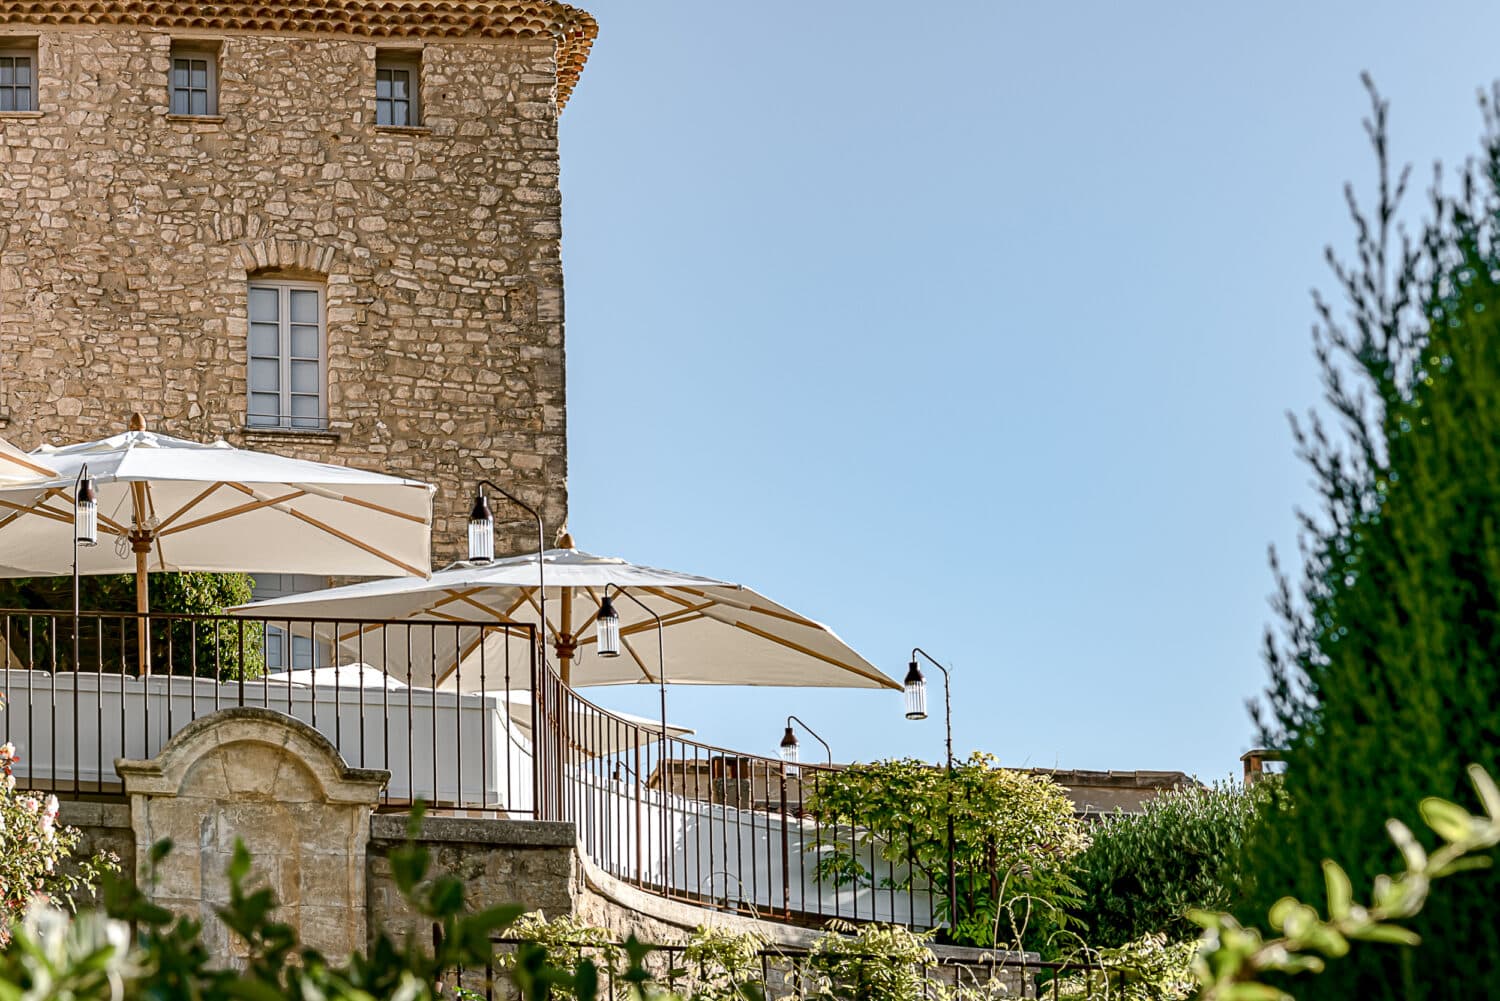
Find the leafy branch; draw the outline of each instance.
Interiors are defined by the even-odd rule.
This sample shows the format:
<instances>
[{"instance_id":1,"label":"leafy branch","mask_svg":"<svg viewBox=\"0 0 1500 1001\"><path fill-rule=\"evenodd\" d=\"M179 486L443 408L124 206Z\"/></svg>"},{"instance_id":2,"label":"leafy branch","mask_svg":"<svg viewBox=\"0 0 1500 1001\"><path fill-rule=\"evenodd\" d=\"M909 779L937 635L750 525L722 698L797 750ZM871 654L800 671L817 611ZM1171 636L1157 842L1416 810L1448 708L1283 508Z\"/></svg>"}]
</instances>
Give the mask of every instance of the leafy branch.
<instances>
[{"instance_id":1,"label":"leafy branch","mask_svg":"<svg viewBox=\"0 0 1500 1001\"><path fill-rule=\"evenodd\" d=\"M1325 968L1325 960L1347 955L1352 940L1415 946L1421 941L1413 931L1394 922L1414 917L1424 908L1433 881L1460 872L1488 867L1490 858L1474 854L1500 845L1500 788L1483 768L1471 764L1467 770L1485 812L1477 817L1455 803L1434 796L1419 803L1423 821L1444 843L1430 855L1407 826L1394 818L1387 821L1386 829L1404 859L1404 872L1376 876L1369 905L1354 903L1351 880L1336 862L1324 860L1328 915L1325 920L1312 905L1284 896L1269 910L1269 924L1279 935L1268 939L1256 928L1242 926L1229 914L1194 911L1188 916L1204 929L1192 970L1202 986L1201 1001L1293 1001L1290 994L1257 980L1263 973L1319 973Z\"/></svg>"}]
</instances>

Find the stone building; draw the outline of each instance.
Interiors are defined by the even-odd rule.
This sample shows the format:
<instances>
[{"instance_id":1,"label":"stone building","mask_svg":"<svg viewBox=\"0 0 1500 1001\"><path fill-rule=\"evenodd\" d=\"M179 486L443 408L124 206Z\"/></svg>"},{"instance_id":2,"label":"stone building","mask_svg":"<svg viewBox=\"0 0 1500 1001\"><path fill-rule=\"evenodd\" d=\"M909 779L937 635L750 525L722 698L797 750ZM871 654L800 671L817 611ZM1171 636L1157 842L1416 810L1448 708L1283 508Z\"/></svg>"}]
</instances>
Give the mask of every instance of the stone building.
<instances>
[{"instance_id":1,"label":"stone building","mask_svg":"<svg viewBox=\"0 0 1500 1001\"><path fill-rule=\"evenodd\" d=\"M136 0L0 0L0 434L26 447L119 432L137 409L154 429L326 461L371 467L436 482L435 560L458 555L469 494L478 471L510 484L559 526L567 516L563 300L557 123L597 30L588 13L550 0L262 0L206 4ZM525 523L516 523L511 550L527 549Z\"/></svg>"}]
</instances>

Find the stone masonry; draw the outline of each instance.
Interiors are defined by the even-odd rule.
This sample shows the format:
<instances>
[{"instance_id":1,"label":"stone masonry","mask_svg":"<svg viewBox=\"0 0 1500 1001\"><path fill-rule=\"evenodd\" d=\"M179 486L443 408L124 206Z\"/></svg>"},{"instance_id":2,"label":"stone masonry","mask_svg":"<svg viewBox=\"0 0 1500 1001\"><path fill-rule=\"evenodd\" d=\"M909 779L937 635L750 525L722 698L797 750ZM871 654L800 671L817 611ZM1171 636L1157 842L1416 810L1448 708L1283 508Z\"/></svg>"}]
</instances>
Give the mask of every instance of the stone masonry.
<instances>
[{"instance_id":1,"label":"stone masonry","mask_svg":"<svg viewBox=\"0 0 1500 1001\"><path fill-rule=\"evenodd\" d=\"M302 722L265 708L234 708L197 720L174 736L153 761L116 761L130 803L136 882L155 903L202 921L205 945L217 956L235 958L242 949L215 912L230 900L227 867L238 843L252 854L251 886L268 885L279 899L278 918L298 930L304 945L334 956L364 948L367 932L365 853L374 805L389 778L389 772L349 768L326 738ZM151 847L167 839L175 848L150 872Z\"/></svg>"},{"instance_id":2,"label":"stone masonry","mask_svg":"<svg viewBox=\"0 0 1500 1001\"><path fill-rule=\"evenodd\" d=\"M35 46L38 111L0 114L0 433L24 447L117 433L137 409L154 430L280 452L302 458L377 468L439 484L434 525L435 562L460 555L472 481L482 473L516 487L555 526L566 521L566 438L557 115L592 40L593 19L561 3L304 3L43 3L0 0L0 46ZM247 281L253 277L310 281L326 289L327 429L295 432L247 429ZM375 59L391 48L420 58L421 127L376 127ZM174 42L217 53L218 116L171 117L168 85ZM501 525L497 550L526 551L527 524ZM337 24L311 8L339 11Z\"/></svg>"}]
</instances>

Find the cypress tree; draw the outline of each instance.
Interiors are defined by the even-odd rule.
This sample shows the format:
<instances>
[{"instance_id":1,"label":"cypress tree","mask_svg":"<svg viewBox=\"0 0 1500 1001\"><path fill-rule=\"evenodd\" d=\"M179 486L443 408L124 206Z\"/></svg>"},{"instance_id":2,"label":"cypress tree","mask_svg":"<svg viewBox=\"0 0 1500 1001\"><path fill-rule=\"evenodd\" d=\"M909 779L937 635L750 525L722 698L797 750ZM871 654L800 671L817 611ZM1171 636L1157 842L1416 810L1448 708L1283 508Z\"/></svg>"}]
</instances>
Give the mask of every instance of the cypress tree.
<instances>
[{"instance_id":1,"label":"cypress tree","mask_svg":"<svg viewBox=\"0 0 1500 1001\"><path fill-rule=\"evenodd\" d=\"M1356 226L1356 256L1348 263L1328 255L1348 308L1339 310L1315 295L1318 322L1313 336L1331 418L1294 421L1296 440L1320 495L1319 510L1302 515L1303 572L1295 584L1278 570L1277 629L1266 636L1271 682L1255 712L1263 740L1288 752L1286 787L1295 809L1271 819L1252 840L1243 918L1264 927L1267 906L1285 894L1323 901L1322 858L1339 860L1354 880L1356 899L1368 899L1372 877L1401 867L1383 825L1392 816L1425 833L1416 807L1422 796L1441 795L1478 810L1463 767L1475 761L1500 777L1500 250L1500 125L1494 98L1481 101L1486 126L1481 157L1463 172L1458 195L1443 195L1435 182L1430 218L1419 238L1408 238L1396 221L1410 169L1392 175L1387 152L1387 106L1371 86L1373 113L1365 122L1379 165L1379 191L1371 210L1347 195ZM1440 881L1414 927L1424 940L1418 949L1361 943L1321 975L1285 984L1300 998L1455 998L1500 996L1500 880L1492 868Z\"/></svg>"}]
</instances>

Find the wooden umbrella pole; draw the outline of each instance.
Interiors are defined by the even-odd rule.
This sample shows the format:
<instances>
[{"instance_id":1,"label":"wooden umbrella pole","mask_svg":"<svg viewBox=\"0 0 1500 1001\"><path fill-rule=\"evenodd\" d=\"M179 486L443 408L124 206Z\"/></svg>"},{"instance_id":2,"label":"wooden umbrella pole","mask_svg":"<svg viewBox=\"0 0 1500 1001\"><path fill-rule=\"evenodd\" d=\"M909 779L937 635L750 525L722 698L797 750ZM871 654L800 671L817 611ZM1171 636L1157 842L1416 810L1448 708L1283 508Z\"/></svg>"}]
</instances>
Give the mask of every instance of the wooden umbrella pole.
<instances>
[{"instance_id":1,"label":"wooden umbrella pole","mask_svg":"<svg viewBox=\"0 0 1500 1001\"><path fill-rule=\"evenodd\" d=\"M577 646L576 640L572 633L572 592L570 588L563 588L561 599L562 604L560 629L556 639L556 651L559 659L561 680L565 686L570 686L571 665Z\"/></svg>"},{"instance_id":2,"label":"wooden umbrella pole","mask_svg":"<svg viewBox=\"0 0 1500 1001\"><path fill-rule=\"evenodd\" d=\"M148 563L151 541L150 535L142 532L132 532L130 538L136 559L136 591L138 655L141 674L144 678L151 673L149 635L149 621L146 616L149 610L149 584Z\"/></svg>"}]
</instances>

